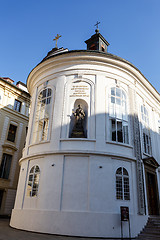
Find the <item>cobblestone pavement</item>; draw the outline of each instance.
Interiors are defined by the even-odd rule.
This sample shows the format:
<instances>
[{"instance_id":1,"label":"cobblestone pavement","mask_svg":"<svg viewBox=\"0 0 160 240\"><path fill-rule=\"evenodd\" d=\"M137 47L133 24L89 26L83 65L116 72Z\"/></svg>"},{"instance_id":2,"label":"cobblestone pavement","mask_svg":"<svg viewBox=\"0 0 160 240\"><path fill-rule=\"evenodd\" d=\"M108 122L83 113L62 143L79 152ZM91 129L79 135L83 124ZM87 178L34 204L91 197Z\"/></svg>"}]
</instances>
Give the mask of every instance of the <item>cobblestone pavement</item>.
<instances>
[{"instance_id":1,"label":"cobblestone pavement","mask_svg":"<svg viewBox=\"0 0 160 240\"><path fill-rule=\"evenodd\" d=\"M65 236L53 235L36 233L19 230L12 228L9 225L9 219L0 219L0 240L103 240L101 239L103 238L93 238L75 237ZM113 238L112 240L114 240Z\"/></svg>"}]
</instances>

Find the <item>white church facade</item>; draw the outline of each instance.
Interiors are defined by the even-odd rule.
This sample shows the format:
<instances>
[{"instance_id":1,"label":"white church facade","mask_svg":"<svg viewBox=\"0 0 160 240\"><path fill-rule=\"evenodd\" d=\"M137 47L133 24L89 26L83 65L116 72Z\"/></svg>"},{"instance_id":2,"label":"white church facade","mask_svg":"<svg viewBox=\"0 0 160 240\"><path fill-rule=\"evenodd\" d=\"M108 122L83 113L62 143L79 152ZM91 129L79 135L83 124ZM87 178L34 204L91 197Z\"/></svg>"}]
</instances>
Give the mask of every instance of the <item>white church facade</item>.
<instances>
[{"instance_id":1,"label":"white church facade","mask_svg":"<svg viewBox=\"0 0 160 240\"><path fill-rule=\"evenodd\" d=\"M21 168L15 204L12 214L10 225L15 228L38 232L65 235L96 237L121 237L121 222L120 207L128 207L129 213L131 237L135 237L141 230L145 224L149 215L159 215L160 171L160 95L136 67L129 62L107 52L108 43L98 31L87 42L87 50L68 51L68 49L52 49L44 59L30 73L27 82L27 86L32 99L30 118L25 148L20 163ZM123 235L128 238L128 222L123 222Z\"/></svg>"}]
</instances>

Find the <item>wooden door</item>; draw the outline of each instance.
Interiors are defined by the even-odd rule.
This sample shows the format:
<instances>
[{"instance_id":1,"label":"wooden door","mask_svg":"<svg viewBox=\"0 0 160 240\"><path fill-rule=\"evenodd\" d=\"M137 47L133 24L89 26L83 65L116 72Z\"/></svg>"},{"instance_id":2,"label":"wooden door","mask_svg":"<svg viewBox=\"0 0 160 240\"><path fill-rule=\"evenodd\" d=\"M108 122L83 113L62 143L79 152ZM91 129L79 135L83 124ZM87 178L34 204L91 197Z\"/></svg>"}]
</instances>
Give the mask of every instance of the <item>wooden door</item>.
<instances>
[{"instance_id":1,"label":"wooden door","mask_svg":"<svg viewBox=\"0 0 160 240\"><path fill-rule=\"evenodd\" d=\"M156 174L149 172L147 172L147 186L148 208L149 215L158 215L159 213L158 208L158 204L157 187Z\"/></svg>"}]
</instances>

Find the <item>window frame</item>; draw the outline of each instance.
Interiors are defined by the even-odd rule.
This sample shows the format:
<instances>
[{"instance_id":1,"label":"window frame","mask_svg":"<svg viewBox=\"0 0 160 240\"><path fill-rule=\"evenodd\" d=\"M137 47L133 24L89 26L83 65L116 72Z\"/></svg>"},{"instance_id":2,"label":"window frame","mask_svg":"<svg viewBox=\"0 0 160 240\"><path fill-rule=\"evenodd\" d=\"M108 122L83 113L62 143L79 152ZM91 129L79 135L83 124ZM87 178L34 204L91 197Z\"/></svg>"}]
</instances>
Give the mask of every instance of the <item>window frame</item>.
<instances>
[{"instance_id":1,"label":"window frame","mask_svg":"<svg viewBox=\"0 0 160 240\"><path fill-rule=\"evenodd\" d=\"M9 141L15 143L17 130L17 125L13 125L15 124L10 123L8 130L7 141ZM12 137L12 134L10 133L11 129L10 129L12 125L13 126L15 127L15 131L13 135ZM11 139L8 138L11 137ZM12 138L13 136L13 140Z\"/></svg>"},{"instance_id":2,"label":"window frame","mask_svg":"<svg viewBox=\"0 0 160 240\"><path fill-rule=\"evenodd\" d=\"M46 86L48 87L41 88L37 95L37 97L35 103L35 112L33 122L33 126L31 140L31 144L35 144L40 143L47 142L49 139L51 123L53 98L54 93L52 87L50 86ZM45 130L44 120L42 124L39 124L41 119L43 121L45 118L40 119L41 109L43 100L45 102L46 99L46 102L44 106L44 115L45 117L46 109L46 105L50 105L50 111L48 117L47 134L47 135L46 139L42 138L45 136L43 134ZM47 95L47 93L45 98L40 99L40 94L44 91L48 90L49 89L50 89L51 95ZM40 127L40 125L42 126L42 128L39 132L38 129ZM40 133L38 137L38 132ZM37 114L39 111L39 115ZM38 120L35 119L37 118Z\"/></svg>"},{"instance_id":3,"label":"window frame","mask_svg":"<svg viewBox=\"0 0 160 240\"><path fill-rule=\"evenodd\" d=\"M141 116L141 138L143 153L144 154L151 156L152 152L151 135L150 133L149 120L148 110L144 104L141 104L140 110Z\"/></svg>"},{"instance_id":4,"label":"window frame","mask_svg":"<svg viewBox=\"0 0 160 240\"><path fill-rule=\"evenodd\" d=\"M116 200L126 201L130 201L131 197L130 196L130 182L129 177L130 179L127 169L124 167L118 167L116 170L115 178L116 182L115 180L116 188L115 186L116 190ZM117 172L120 168L121 170L121 174L118 174ZM118 180L116 179L119 179L119 185L122 185L121 186L121 187L119 186L119 191L118 190ZM124 174L124 170L126 173L128 174ZM119 198L118 196L119 194ZM121 183L120 182L121 180Z\"/></svg>"},{"instance_id":5,"label":"window frame","mask_svg":"<svg viewBox=\"0 0 160 240\"><path fill-rule=\"evenodd\" d=\"M130 144L129 133L129 128L128 109L128 103L127 105L128 100L126 92L122 87L112 86L109 88L108 107L108 116L109 121L108 128L106 131L109 129L109 131L108 138L110 142L118 144L128 145ZM120 93L120 96L116 95L117 91L121 92ZM121 123L121 127L119 132L118 130L119 125L120 126ZM114 122L115 127L113 129L113 120L115 123ZM114 141L113 133L115 133L115 139ZM121 117L117 115L121 113ZM112 93L113 91L114 89L114 94ZM118 108L118 106L122 106ZM117 103L120 102L120 104ZM121 110L122 108L122 112ZM121 138L120 136L121 134Z\"/></svg>"},{"instance_id":6,"label":"window frame","mask_svg":"<svg viewBox=\"0 0 160 240\"><path fill-rule=\"evenodd\" d=\"M39 188L40 178L41 171L39 165L35 164L37 165L32 166L30 169L28 176L27 191L27 196L30 197L37 197L38 195ZM36 184L37 179L36 179L37 177L38 175L38 184L37 182ZM36 171L36 168L40 169L38 170L40 171ZM34 183L35 185L37 184L37 187L34 187Z\"/></svg>"},{"instance_id":7,"label":"window frame","mask_svg":"<svg viewBox=\"0 0 160 240\"><path fill-rule=\"evenodd\" d=\"M12 163L12 158L13 156L9 154L5 153L3 153L2 158L0 165L0 178L5 179L9 179L10 172ZM8 169L5 168L7 167ZM6 159L5 157L6 155ZM7 158L8 156L8 160Z\"/></svg>"},{"instance_id":8,"label":"window frame","mask_svg":"<svg viewBox=\"0 0 160 240\"><path fill-rule=\"evenodd\" d=\"M16 99L15 98L13 109L14 110L18 112L21 112L22 102L20 100Z\"/></svg>"}]
</instances>

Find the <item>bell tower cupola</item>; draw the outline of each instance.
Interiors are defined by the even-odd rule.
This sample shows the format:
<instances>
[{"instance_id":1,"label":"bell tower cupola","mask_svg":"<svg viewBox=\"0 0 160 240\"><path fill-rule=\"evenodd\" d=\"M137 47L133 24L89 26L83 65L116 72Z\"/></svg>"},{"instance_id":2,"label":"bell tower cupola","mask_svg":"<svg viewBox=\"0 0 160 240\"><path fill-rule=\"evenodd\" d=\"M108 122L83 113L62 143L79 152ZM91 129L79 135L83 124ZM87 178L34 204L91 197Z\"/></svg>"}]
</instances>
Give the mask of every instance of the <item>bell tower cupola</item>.
<instances>
[{"instance_id":1,"label":"bell tower cupola","mask_svg":"<svg viewBox=\"0 0 160 240\"><path fill-rule=\"evenodd\" d=\"M100 24L100 22L96 21L98 22L94 25L98 27L96 28L95 32L97 32L93 35L87 40L85 42L87 45L87 50L95 50L105 52L107 52L107 48L109 45L109 44L105 38L99 33L98 24Z\"/></svg>"}]
</instances>

